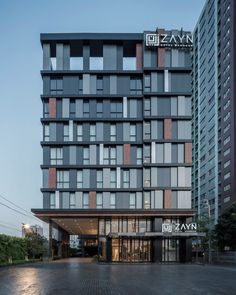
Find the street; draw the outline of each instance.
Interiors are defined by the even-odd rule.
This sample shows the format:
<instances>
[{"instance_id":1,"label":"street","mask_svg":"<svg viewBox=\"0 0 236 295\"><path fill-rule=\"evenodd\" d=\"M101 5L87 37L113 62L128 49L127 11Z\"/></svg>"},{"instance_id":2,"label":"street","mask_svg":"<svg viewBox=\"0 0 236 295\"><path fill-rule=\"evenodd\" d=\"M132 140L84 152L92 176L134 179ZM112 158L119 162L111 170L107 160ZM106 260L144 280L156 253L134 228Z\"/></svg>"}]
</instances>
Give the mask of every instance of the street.
<instances>
[{"instance_id":1,"label":"street","mask_svg":"<svg viewBox=\"0 0 236 295\"><path fill-rule=\"evenodd\" d=\"M29 295L33 294L37 295L62 294L123 294L159 294L163 295L168 294L182 295L195 294L213 295L220 294L236 294L236 286L235 282L236 272L236 267L226 266L216 266L181 264L166 265L150 264L140 264L136 265L128 264L102 264L90 263L90 259L77 258L73 258L47 263L37 263L25 265L9 267L4 267L0 269L0 295Z\"/></svg>"}]
</instances>

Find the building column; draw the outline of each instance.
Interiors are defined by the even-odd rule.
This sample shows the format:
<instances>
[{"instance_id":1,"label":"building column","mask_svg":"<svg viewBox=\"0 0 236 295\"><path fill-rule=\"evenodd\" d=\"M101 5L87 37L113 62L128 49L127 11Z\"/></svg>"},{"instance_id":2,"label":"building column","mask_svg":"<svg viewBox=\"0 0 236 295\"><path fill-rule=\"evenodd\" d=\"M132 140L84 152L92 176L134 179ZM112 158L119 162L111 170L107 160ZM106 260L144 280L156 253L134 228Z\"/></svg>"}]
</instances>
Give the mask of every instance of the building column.
<instances>
[{"instance_id":1,"label":"building column","mask_svg":"<svg viewBox=\"0 0 236 295\"><path fill-rule=\"evenodd\" d=\"M49 260L53 260L53 254L52 239L52 222L53 221L49 220Z\"/></svg>"}]
</instances>

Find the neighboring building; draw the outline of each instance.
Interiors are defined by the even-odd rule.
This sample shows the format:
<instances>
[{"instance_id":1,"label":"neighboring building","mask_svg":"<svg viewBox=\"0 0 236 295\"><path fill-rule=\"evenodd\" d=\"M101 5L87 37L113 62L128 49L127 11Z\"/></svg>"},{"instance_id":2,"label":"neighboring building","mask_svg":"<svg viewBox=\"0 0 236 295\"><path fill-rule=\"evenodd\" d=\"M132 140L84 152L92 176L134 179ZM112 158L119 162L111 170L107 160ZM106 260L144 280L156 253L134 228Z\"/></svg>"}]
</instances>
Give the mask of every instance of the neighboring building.
<instances>
[{"instance_id":1,"label":"neighboring building","mask_svg":"<svg viewBox=\"0 0 236 295\"><path fill-rule=\"evenodd\" d=\"M43 95L41 96L43 104L43 166L43 209L32 209L36 216L49 223L50 248L53 227L58 229L60 245L59 254L65 257L68 253L69 235L78 235L88 247L96 245L101 260L134 262L141 261L191 261L191 238L200 235L196 231L195 224L191 223L194 212L191 208L191 177L192 155L191 126L191 57L192 37L189 32L157 30L158 32L101 34L95 33L51 34L42 34L41 39L43 50Z\"/></svg>"},{"instance_id":2,"label":"neighboring building","mask_svg":"<svg viewBox=\"0 0 236 295\"><path fill-rule=\"evenodd\" d=\"M235 96L235 88L234 84L235 76L235 40L234 36L235 28L235 1L227 0L208 0L205 5L194 32L193 69L193 208L198 209L198 214L202 214L204 209L202 205L203 200L208 199L210 205L212 218L216 224L219 213L236 201L235 164L235 118L234 114L235 104L234 100Z\"/></svg>"},{"instance_id":3,"label":"neighboring building","mask_svg":"<svg viewBox=\"0 0 236 295\"><path fill-rule=\"evenodd\" d=\"M34 225L22 224L22 237L24 237L27 235L25 234L33 233L37 234L43 237L43 229L42 227L38 225Z\"/></svg>"}]
</instances>

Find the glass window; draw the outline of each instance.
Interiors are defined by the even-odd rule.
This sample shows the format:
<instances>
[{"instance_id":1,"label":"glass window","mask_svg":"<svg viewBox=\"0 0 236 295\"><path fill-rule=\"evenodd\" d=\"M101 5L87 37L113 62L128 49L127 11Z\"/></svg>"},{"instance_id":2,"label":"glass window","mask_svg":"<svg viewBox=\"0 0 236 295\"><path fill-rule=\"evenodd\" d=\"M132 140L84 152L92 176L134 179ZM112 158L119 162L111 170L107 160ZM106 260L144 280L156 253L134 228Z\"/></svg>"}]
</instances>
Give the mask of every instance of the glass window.
<instances>
[{"instance_id":1,"label":"glass window","mask_svg":"<svg viewBox=\"0 0 236 295\"><path fill-rule=\"evenodd\" d=\"M83 174L82 170L78 170L80 171L77 171L77 188L83 188Z\"/></svg>"},{"instance_id":2,"label":"glass window","mask_svg":"<svg viewBox=\"0 0 236 295\"><path fill-rule=\"evenodd\" d=\"M116 148L110 148L110 164L112 165L116 164Z\"/></svg>"},{"instance_id":3,"label":"glass window","mask_svg":"<svg viewBox=\"0 0 236 295\"><path fill-rule=\"evenodd\" d=\"M88 118L89 116L89 101L88 100L84 100L83 105L83 116L84 118Z\"/></svg>"},{"instance_id":4,"label":"glass window","mask_svg":"<svg viewBox=\"0 0 236 295\"><path fill-rule=\"evenodd\" d=\"M56 204L55 197L55 193L50 193L50 208L53 209L55 208Z\"/></svg>"},{"instance_id":5,"label":"glass window","mask_svg":"<svg viewBox=\"0 0 236 295\"><path fill-rule=\"evenodd\" d=\"M111 209L115 209L116 207L116 197L115 193L111 193L110 196L110 207Z\"/></svg>"},{"instance_id":6,"label":"glass window","mask_svg":"<svg viewBox=\"0 0 236 295\"><path fill-rule=\"evenodd\" d=\"M90 127L90 141L96 141L96 125L95 124L91 124Z\"/></svg>"},{"instance_id":7,"label":"glass window","mask_svg":"<svg viewBox=\"0 0 236 295\"><path fill-rule=\"evenodd\" d=\"M151 105L150 98L145 98L144 105L144 115L146 116L150 116L151 114Z\"/></svg>"},{"instance_id":8,"label":"glass window","mask_svg":"<svg viewBox=\"0 0 236 295\"><path fill-rule=\"evenodd\" d=\"M136 57L123 57L123 70L136 70Z\"/></svg>"},{"instance_id":9,"label":"glass window","mask_svg":"<svg viewBox=\"0 0 236 295\"><path fill-rule=\"evenodd\" d=\"M151 157L151 152L150 145L144 145L144 163L150 163Z\"/></svg>"},{"instance_id":10,"label":"glass window","mask_svg":"<svg viewBox=\"0 0 236 295\"><path fill-rule=\"evenodd\" d=\"M75 208L76 207L75 198L75 193L70 193L70 208Z\"/></svg>"},{"instance_id":11,"label":"glass window","mask_svg":"<svg viewBox=\"0 0 236 295\"><path fill-rule=\"evenodd\" d=\"M73 99L74 100L70 99L70 103L69 107L70 111L70 118L75 118L76 111L75 106L75 100Z\"/></svg>"},{"instance_id":12,"label":"glass window","mask_svg":"<svg viewBox=\"0 0 236 295\"><path fill-rule=\"evenodd\" d=\"M116 170L112 170L111 168L110 173L110 187L112 188L116 188Z\"/></svg>"},{"instance_id":13,"label":"glass window","mask_svg":"<svg viewBox=\"0 0 236 295\"><path fill-rule=\"evenodd\" d=\"M122 102L111 102L110 107L111 113L111 117L114 118L122 118L123 114L123 107Z\"/></svg>"},{"instance_id":14,"label":"glass window","mask_svg":"<svg viewBox=\"0 0 236 295\"><path fill-rule=\"evenodd\" d=\"M111 124L110 127L111 142L112 141L116 141L116 125L115 124Z\"/></svg>"},{"instance_id":15,"label":"glass window","mask_svg":"<svg viewBox=\"0 0 236 295\"><path fill-rule=\"evenodd\" d=\"M97 188L103 188L103 171L101 170L97 170Z\"/></svg>"},{"instance_id":16,"label":"glass window","mask_svg":"<svg viewBox=\"0 0 236 295\"><path fill-rule=\"evenodd\" d=\"M62 79L52 78L51 77L50 84L50 93L53 94L62 94L63 90L63 83Z\"/></svg>"},{"instance_id":17,"label":"glass window","mask_svg":"<svg viewBox=\"0 0 236 295\"><path fill-rule=\"evenodd\" d=\"M88 147L84 147L83 150L83 164L89 164L89 148Z\"/></svg>"},{"instance_id":18,"label":"glass window","mask_svg":"<svg viewBox=\"0 0 236 295\"><path fill-rule=\"evenodd\" d=\"M64 136L63 137L64 141L69 141L69 125L68 124L64 124Z\"/></svg>"},{"instance_id":19,"label":"glass window","mask_svg":"<svg viewBox=\"0 0 236 295\"><path fill-rule=\"evenodd\" d=\"M130 141L136 141L136 125L134 124L130 124Z\"/></svg>"},{"instance_id":20,"label":"glass window","mask_svg":"<svg viewBox=\"0 0 236 295\"><path fill-rule=\"evenodd\" d=\"M97 101L97 116L98 118L102 118L103 116L103 103L99 101L98 103Z\"/></svg>"},{"instance_id":21,"label":"glass window","mask_svg":"<svg viewBox=\"0 0 236 295\"><path fill-rule=\"evenodd\" d=\"M142 148L141 147L137 147L137 156L136 163L138 164L142 164Z\"/></svg>"},{"instance_id":22,"label":"glass window","mask_svg":"<svg viewBox=\"0 0 236 295\"><path fill-rule=\"evenodd\" d=\"M79 94L83 94L83 80L81 75L79 78L79 87L78 92Z\"/></svg>"},{"instance_id":23,"label":"glass window","mask_svg":"<svg viewBox=\"0 0 236 295\"><path fill-rule=\"evenodd\" d=\"M150 192L144 192L144 209L150 209L151 207L151 197Z\"/></svg>"},{"instance_id":24,"label":"glass window","mask_svg":"<svg viewBox=\"0 0 236 295\"><path fill-rule=\"evenodd\" d=\"M151 180L150 176L151 172L150 174L150 169L146 169L148 168L144 169L144 187L150 187L150 180Z\"/></svg>"},{"instance_id":25,"label":"glass window","mask_svg":"<svg viewBox=\"0 0 236 295\"><path fill-rule=\"evenodd\" d=\"M150 139L151 135L151 129L150 122L145 122L144 125L144 139Z\"/></svg>"},{"instance_id":26,"label":"glass window","mask_svg":"<svg viewBox=\"0 0 236 295\"><path fill-rule=\"evenodd\" d=\"M145 92L150 92L151 88L151 79L150 75L145 75L144 80L144 88Z\"/></svg>"},{"instance_id":27,"label":"glass window","mask_svg":"<svg viewBox=\"0 0 236 295\"><path fill-rule=\"evenodd\" d=\"M130 193L130 209L135 209L136 207L136 197L135 193Z\"/></svg>"},{"instance_id":28,"label":"glass window","mask_svg":"<svg viewBox=\"0 0 236 295\"><path fill-rule=\"evenodd\" d=\"M85 209L89 208L89 197L88 193L83 193L83 208Z\"/></svg>"},{"instance_id":29,"label":"glass window","mask_svg":"<svg viewBox=\"0 0 236 295\"><path fill-rule=\"evenodd\" d=\"M103 154L104 157L103 162L105 164L109 164L109 148L108 147L104 147Z\"/></svg>"},{"instance_id":30,"label":"glass window","mask_svg":"<svg viewBox=\"0 0 236 295\"><path fill-rule=\"evenodd\" d=\"M49 141L50 140L49 133L49 124L45 124L44 127L44 141Z\"/></svg>"},{"instance_id":31,"label":"glass window","mask_svg":"<svg viewBox=\"0 0 236 295\"><path fill-rule=\"evenodd\" d=\"M47 101L45 101L43 105L44 107L44 118L49 118L49 102Z\"/></svg>"},{"instance_id":32,"label":"glass window","mask_svg":"<svg viewBox=\"0 0 236 295\"><path fill-rule=\"evenodd\" d=\"M83 57L70 57L70 70L83 70Z\"/></svg>"},{"instance_id":33,"label":"glass window","mask_svg":"<svg viewBox=\"0 0 236 295\"><path fill-rule=\"evenodd\" d=\"M90 67L90 70L103 70L103 57L90 57L89 63Z\"/></svg>"},{"instance_id":34,"label":"glass window","mask_svg":"<svg viewBox=\"0 0 236 295\"><path fill-rule=\"evenodd\" d=\"M80 124L78 124L77 127L77 141L82 141L83 139L83 126Z\"/></svg>"},{"instance_id":35,"label":"glass window","mask_svg":"<svg viewBox=\"0 0 236 295\"><path fill-rule=\"evenodd\" d=\"M97 193L96 198L96 207L100 209L103 208L103 197L102 193Z\"/></svg>"},{"instance_id":36,"label":"glass window","mask_svg":"<svg viewBox=\"0 0 236 295\"><path fill-rule=\"evenodd\" d=\"M137 95L142 94L142 79L131 78L130 81L130 94L135 94Z\"/></svg>"},{"instance_id":37,"label":"glass window","mask_svg":"<svg viewBox=\"0 0 236 295\"><path fill-rule=\"evenodd\" d=\"M130 186L130 175L129 170L123 170L123 187L125 188L129 188Z\"/></svg>"},{"instance_id":38,"label":"glass window","mask_svg":"<svg viewBox=\"0 0 236 295\"><path fill-rule=\"evenodd\" d=\"M103 77L98 76L97 79L97 94L103 94Z\"/></svg>"},{"instance_id":39,"label":"glass window","mask_svg":"<svg viewBox=\"0 0 236 295\"><path fill-rule=\"evenodd\" d=\"M69 171L64 171L61 170L57 171L57 188L69 188Z\"/></svg>"},{"instance_id":40,"label":"glass window","mask_svg":"<svg viewBox=\"0 0 236 295\"><path fill-rule=\"evenodd\" d=\"M50 161L51 165L59 165L63 164L63 149L61 148L51 148L50 151Z\"/></svg>"}]
</instances>

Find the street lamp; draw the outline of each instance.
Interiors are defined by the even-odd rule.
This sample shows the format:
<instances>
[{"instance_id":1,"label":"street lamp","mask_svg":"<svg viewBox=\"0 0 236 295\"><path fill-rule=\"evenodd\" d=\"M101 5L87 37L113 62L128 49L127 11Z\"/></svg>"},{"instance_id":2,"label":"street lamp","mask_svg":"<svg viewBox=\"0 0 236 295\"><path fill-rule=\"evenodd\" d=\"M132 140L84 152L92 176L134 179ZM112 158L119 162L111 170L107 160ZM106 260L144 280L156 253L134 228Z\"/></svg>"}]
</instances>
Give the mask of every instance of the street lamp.
<instances>
[{"instance_id":1,"label":"street lamp","mask_svg":"<svg viewBox=\"0 0 236 295\"><path fill-rule=\"evenodd\" d=\"M210 265L212 261L211 241L211 217L210 206L209 201L208 199L204 199L202 203L203 206L208 208L208 219L209 219L208 223L209 233L208 248L208 253L209 251L208 257L208 261Z\"/></svg>"}]
</instances>

